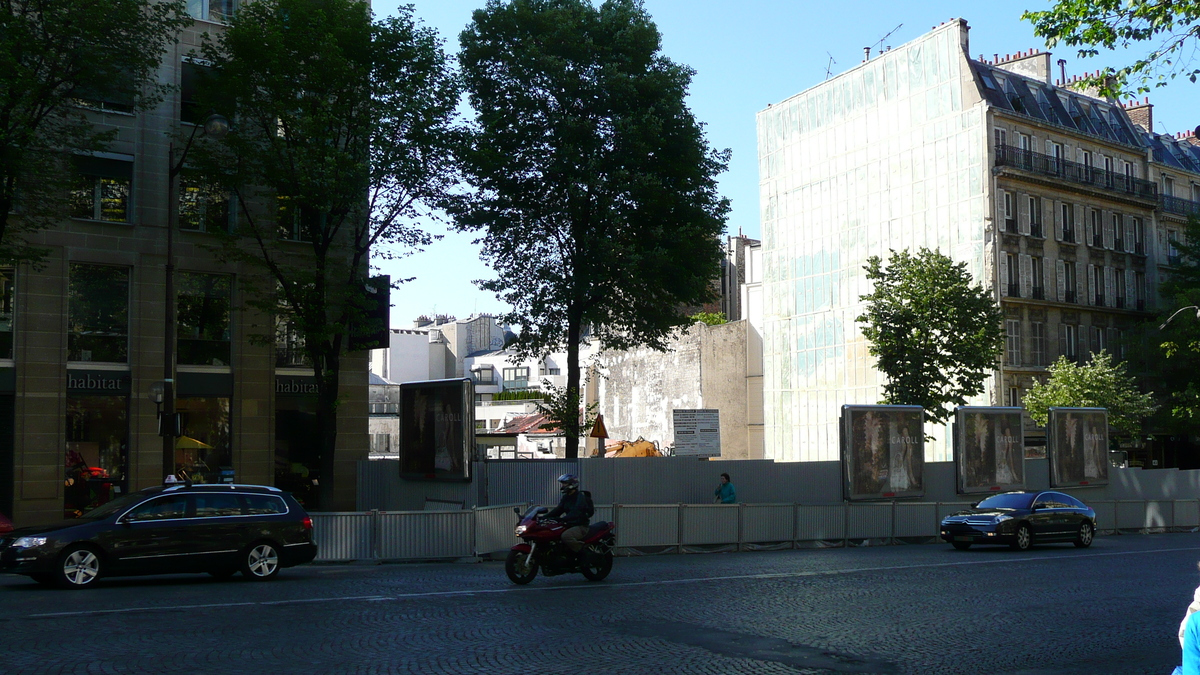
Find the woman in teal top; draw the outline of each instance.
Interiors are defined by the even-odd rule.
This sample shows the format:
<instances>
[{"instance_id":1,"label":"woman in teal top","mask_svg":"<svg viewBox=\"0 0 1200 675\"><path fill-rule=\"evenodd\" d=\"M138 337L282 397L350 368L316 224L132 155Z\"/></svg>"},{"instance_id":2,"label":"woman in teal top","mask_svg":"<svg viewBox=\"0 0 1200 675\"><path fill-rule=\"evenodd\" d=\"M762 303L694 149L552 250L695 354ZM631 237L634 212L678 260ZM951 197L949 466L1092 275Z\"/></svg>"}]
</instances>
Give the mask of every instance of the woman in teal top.
<instances>
[{"instance_id":1,"label":"woman in teal top","mask_svg":"<svg viewBox=\"0 0 1200 675\"><path fill-rule=\"evenodd\" d=\"M726 473L721 473L721 483L714 492L716 498L716 502L724 504L733 504L737 502L736 497L736 488L730 481L730 476Z\"/></svg>"}]
</instances>

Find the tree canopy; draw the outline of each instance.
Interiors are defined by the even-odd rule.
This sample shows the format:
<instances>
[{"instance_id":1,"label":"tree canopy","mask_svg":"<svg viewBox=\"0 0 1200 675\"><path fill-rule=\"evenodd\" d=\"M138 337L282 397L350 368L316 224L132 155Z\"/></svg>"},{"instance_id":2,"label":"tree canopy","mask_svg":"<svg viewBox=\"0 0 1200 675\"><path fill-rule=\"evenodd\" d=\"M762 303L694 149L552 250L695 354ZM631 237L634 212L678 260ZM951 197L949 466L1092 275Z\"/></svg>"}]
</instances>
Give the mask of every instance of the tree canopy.
<instances>
[{"instance_id":1,"label":"tree canopy","mask_svg":"<svg viewBox=\"0 0 1200 675\"><path fill-rule=\"evenodd\" d=\"M514 346L522 357L567 350L567 404L579 409L579 345L587 331L605 347L621 349L643 344L662 349L673 330L690 322L687 311L712 297L712 281L719 276L720 241L730 204L717 193L716 175L726 169L729 153L709 149L702 127L684 102L693 71L664 57L657 28L637 0L608 0L597 8L586 0L491 0L461 35L460 65L475 118L474 133L460 155L463 171L474 190L452 208L458 229L480 233L484 259L497 271L497 278L480 283L514 308L502 320L521 327ZM577 456L580 427L570 415L566 425L568 458Z\"/></svg>"},{"instance_id":2,"label":"tree canopy","mask_svg":"<svg viewBox=\"0 0 1200 675\"><path fill-rule=\"evenodd\" d=\"M1098 407L1108 409L1109 424L1127 435L1136 435L1140 433L1143 420L1153 414L1157 408L1152 393L1139 393L1135 378L1127 375L1125 363L1114 362L1111 354L1102 350L1084 365L1078 365L1062 357L1049 367L1050 378L1044 383L1037 383L1025 393L1024 404L1033 420L1043 427L1048 421L1049 407Z\"/></svg>"},{"instance_id":3,"label":"tree canopy","mask_svg":"<svg viewBox=\"0 0 1200 675\"><path fill-rule=\"evenodd\" d=\"M856 318L870 344L869 353L877 358L877 367L887 377L882 404L921 405L932 422L946 423L954 406L965 405L968 399L983 392L984 380L996 369L1003 342L1002 326L1003 315L994 298L980 284L974 284L965 263L957 263L939 252L922 248L914 256L906 250L892 253L885 268L879 256L871 256L864 268L873 286L871 293L859 297L867 303L863 314Z\"/></svg>"},{"instance_id":4,"label":"tree canopy","mask_svg":"<svg viewBox=\"0 0 1200 675\"><path fill-rule=\"evenodd\" d=\"M182 0L160 2L153 0L0 0L0 262L38 261L45 252L29 245L24 235L52 225L67 214L65 194L72 184L71 154L88 155L105 149L115 138L117 130L96 113L104 110L135 111L160 102L164 88L153 83L164 54L184 26L190 24Z\"/></svg>"},{"instance_id":5,"label":"tree canopy","mask_svg":"<svg viewBox=\"0 0 1200 675\"><path fill-rule=\"evenodd\" d=\"M1046 39L1047 45L1053 47L1060 42L1078 49L1080 57L1096 57L1102 48L1106 50L1133 48L1147 42L1149 51L1125 66L1103 68L1098 75L1086 77L1084 84L1098 87L1102 95L1116 96L1148 92L1153 86L1162 86L1181 76L1195 83L1200 70L1195 59L1196 39L1200 32L1200 3L1195 0L1057 0L1049 10L1024 12L1023 19L1033 22L1035 34Z\"/></svg>"}]
</instances>

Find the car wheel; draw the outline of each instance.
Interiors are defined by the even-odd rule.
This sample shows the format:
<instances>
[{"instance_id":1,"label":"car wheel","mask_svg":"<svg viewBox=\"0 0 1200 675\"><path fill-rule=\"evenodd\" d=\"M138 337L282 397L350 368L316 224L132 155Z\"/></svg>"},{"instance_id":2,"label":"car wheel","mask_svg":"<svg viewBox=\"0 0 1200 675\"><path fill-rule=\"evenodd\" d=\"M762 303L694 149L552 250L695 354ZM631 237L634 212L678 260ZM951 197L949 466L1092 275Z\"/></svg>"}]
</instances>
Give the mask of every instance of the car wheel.
<instances>
[{"instance_id":1,"label":"car wheel","mask_svg":"<svg viewBox=\"0 0 1200 675\"><path fill-rule=\"evenodd\" d=\"M60 557L54 580L59 587L70 589L80 589L92 587L100 576L102 571L102 563L99 553L90 547L82 545L75 545L68 548Z\"/></svg>"},{"instance_id":2,"label":"car wheel","mask_svg":"<svg viewBox=\"0 0 1200 675\"><path fill-rule=\"evenodd\" d=\"M1032 534L1028 525L1022 522L1017 529L1014 540L1011 546L1014 550L1027 551L1032 545Z\"/></svg>"},{"instance_id":3,"label":"car wheel","mask_svg":"<svg viewBox=\"0 0 1200 675\"><path fill-rule=\"evenodd\" d=\"M244 551L242 556L241 571L246 578L255 581L267 581L275 578L278 574L280 568L279 561L279 554L274 544L267 542L259 542L252 545Z\"/></svg>"},{"instance_id":4,"label":"car wheel","mask_svg":"<svg viewBox=\"0 0 1200 675\"><path fill-rule=\"evenodd\" d=\"M952 546L956 549L962 551L968 550L971 546L971 542L960 542L956 541L952 542Z\"/></svg>"},{"instance_id":5,"label":"car wheel","mask_svg":"<svg viewBox=\"0 0 1200 675\"><path fill-rule=\"evenodd\" d=\"M1094 539L1094 528L1090 522L1085 520L1081 525L1078 537L1073 542L1076 547L1082 548L1086 548L1090 546Z\"/></svg>"},{"instance_id":6,"label":"car wheel","mask_svg":"<svg viewBox=\"0 0 1200 675\"><path fill-rule=\"evenodd\" d=\"M536 576L538 571L538 565L536 561L532 560L526 561L529 557L529 553L517 551L510 551L506 559L505 566L505 572L508 577L513 583L521 585L527 584L533 580Z\"/></svg>"},{"instance_id":7,"label":"car wheel","mask_svg":"<svg viewBox=\"0 0 1200 675\"><path fill-rule=\"evenodd\" d=\"M611 551L603 552L596 551L592 547L588 547L583 553L580 565L580 570L584 577L592 581L600 581L607 577L611 571L613 563L613 554Z\"/></svg>"}]
</instances>

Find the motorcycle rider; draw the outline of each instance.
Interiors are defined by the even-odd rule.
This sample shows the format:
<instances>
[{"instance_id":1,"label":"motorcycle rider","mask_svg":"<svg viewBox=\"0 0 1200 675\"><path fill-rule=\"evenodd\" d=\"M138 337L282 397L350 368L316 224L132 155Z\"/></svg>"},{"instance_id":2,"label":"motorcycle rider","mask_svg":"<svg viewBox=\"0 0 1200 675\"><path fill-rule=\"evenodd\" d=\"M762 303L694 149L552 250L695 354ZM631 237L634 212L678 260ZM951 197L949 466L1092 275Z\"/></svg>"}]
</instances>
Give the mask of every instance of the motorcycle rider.
<instances>
[{"instance_id":1,"label":"motorcycle rider","mask_svg":"<svg viewBox=\"0 0 1200 675\"><path fill-rule=\"evenodd\" d=\"M559 520L567 527L560 536L561 540L573 553L579 553L583 547L583 539L588 535L590 518L593 512L593 507L589 496L579 490L579 481L576 475L570 473L561 475L558 479L562 496L558 505L544 517Z\"/></svg>"}]
</instances>

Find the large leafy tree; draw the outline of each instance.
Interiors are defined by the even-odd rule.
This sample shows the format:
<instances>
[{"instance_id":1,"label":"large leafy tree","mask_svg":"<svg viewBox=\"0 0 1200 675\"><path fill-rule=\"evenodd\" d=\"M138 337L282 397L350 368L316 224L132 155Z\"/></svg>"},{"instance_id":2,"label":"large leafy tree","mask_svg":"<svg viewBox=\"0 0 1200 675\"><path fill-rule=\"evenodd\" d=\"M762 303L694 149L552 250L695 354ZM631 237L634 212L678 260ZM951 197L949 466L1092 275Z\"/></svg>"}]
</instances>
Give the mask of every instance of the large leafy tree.
<instances>
[{"instance_id":1,"label":"large leafy tree","mask_svg":"<svg viewBox=\"0 0 1200 675\"><path fill-rule=\"evenodd\" d=\"M482 232L483 255L499 276L480 284L514 307L504 320L521 328L514 346L523 358L566 348L567 358L566 407L579 411L580 343L588 329L604 348L625 349L639 344L664 349L671 331L689 322L687 309L708 299L719 270L719 240L729 206L718 194L715 176L726 168L729 154L709 149L702 127L684 102L693 71L661 54L659 33L638 0L607 0L598 9L586 0L491 0L461 35L460 61L466 89L476 114L474 135L461 154L462 167L475 191L452 208L460 230ZM579 415L566 415L567 457L578 456Z\"/></svg>"},{"instance_id":2,"label":"large leafy tree","mask_svg":"<svg viewBox=\"0 0 1200 675\"><path fill-rule=\"evenodd\" d=\"M1049 10L1024 12L1023 18L1034 23L1035 34L1046 39L1047 44L1052 47L1059 43L1078 48L1080 57L1094 57L1102 50L1134 48L1144 43L1148 51L1125 66L1104 68L1096 75L1085 78L1085 83L1098 87L1102 94L1114 96L1148 92L1152 86L1163 86L1173 79L1184 77L1195 83L1200 73L1200 65L1194 57L1200 31L1200 2L1192 0L1057 0Z\"/></svg>"},{"instance_id":3,"label":"large leafy tree","mask_svg":"<svg viewBox=\"0 0 1200 675\"><path fill-rule=\"evenodd\" d=\"M939 252L921 248L914 256L906 250L892 253L885 268L880 257L872 255L864 268L873 286L872 292L859 298L867 303L863 314L856 318L870 344L869 353L877 358L877 367L887 377L882 404L921 405L933 422L946 423L954 406L964 405L969 398L982 393L984 380L995 370L1003 344L1002 324L1003 316L994 298L979 284L974 283L965 263L957 263Z\"/></svg>"},{"instance_id":4,"label":"large leafy tree","mask_svg":"<svg viewBox=\"0 0 1200 675\"><path fill-rule=\"evenodd\" d=\"M1145 326L1134 346L1138 372L1151 381L1160 392L1164 392L1165 419L1155 419L1156 423L1190 433L1200 427L1200 315L1187 309L1200 305L1200 220L1192 218L1186 227L1184 237L1175 243L1180 263L1171 267L1160 286L1160 294L1166 301L1159 317Z\"/></svg>"},{"instance_id":5,"label":"large leafy tree","mask_svg":"<svg viewBox=\"0 0 1200 675\"><path fill-rule=\"evenodd\" d=\"M244 5L226 32L203 47L203 56L214 68L204 96L210 109L237 114L231 132L220 141L195 146L195 161L209 180L237 194L239 229L227 242L223 254L258 268L261 281L242 285L250 295L248 304L277 318L277 325L299 344L314 370L318 389L316 427L320 445L320 495L327 508L333 493L340 364L353 334L364 329L364 282L371 258L408 254L431 240L415 223L437 205L456 179L449 147L455 142L454 111L458 101L457 85L435 32L418 24L407 7L394 16L376 21L363 0L262 0Z\"/></svg>"},{"instance_id":6,"label":"large leafy tree","mask_svg":"<svg viewBox=\"0 0 1200 675\"><path fill-rule=\"evenodd\" d=\"M48 227L65 214L66 201L63 196L71 181L71 153L86 154L103 150L116 136L115 128L98 125L95 109L114 106L132 111L156 104L164 90L152 84L163 55L189 20L181 0L0 0L0 261L38 260L45 252L29 245L24 238L30 232Z\"/></svg>"},{"instance_id":7,"label":"large leafy tree","mask_svg":"<svg viewBox=\"0 0 1200 675\"><path fill-rule=\"evenodd\" d=\"M1047 425L1049 407L1099 407L1108 409L1109 424L1127 435L1135 436L1139 434L1144 420L1154 413L1157 407L1152 393L1140 393L1135 378L1128 375L1124 363L1114 362L1108 351L1100 351L1085 365L1078 365L1063 357L1049 367L1049 379L1044 383L1037 383L1026 392L1024 403L1034 421L1041 426Z\"/></svg>"}]
</instances>

